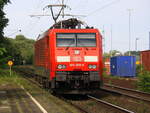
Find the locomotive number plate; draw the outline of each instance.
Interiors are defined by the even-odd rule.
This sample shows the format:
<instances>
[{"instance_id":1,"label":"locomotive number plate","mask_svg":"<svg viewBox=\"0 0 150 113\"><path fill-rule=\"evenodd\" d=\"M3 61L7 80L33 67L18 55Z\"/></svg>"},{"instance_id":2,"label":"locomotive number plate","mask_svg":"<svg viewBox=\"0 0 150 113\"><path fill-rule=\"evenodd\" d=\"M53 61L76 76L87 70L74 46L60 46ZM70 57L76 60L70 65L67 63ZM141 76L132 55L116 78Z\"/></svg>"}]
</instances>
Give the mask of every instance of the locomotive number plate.
<instances>
[{"instance_id":1,"label":"locomotive number plate","mask_svg":"<svg viewBox=\"0 0 150 113\"><path fill-rule=\"evenodd\" d=\"M70 67L78 66L79 67L83 67L85 65L83 64L70 64Z\"/></svg>"}]
</instances>

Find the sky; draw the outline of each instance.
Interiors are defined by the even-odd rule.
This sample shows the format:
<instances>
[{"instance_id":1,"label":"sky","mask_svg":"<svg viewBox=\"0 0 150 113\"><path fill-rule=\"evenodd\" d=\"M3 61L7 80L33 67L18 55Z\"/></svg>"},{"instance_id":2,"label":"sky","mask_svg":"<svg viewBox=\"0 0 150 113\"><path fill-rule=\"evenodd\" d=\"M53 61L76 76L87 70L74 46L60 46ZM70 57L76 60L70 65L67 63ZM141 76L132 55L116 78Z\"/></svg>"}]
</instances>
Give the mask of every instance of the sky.
<instances>
[{"instance_id":1,"label":"sky","mask_svg":"<svg viewBox=\"0 0 150 113\"><path fill-rule=\"evenodd\" d=\"M131 9L130 23L131 39L130 37L131 43L131 50L135 50L136 37L137 39L138 37L137 44L137 50L141 50L140 51L149 49L149 43L150 21L150 0L65 0L65 4L69 6L70 8L65 8L65 13L70 14L81 15L85 15L83 16L79 16L78 18L83 21L87 23L89 26L93 26L95 28L99 29L105 40L103 41L104 51L107 52L111 50L117 50L123 52L128 51L129 49L129 13L128 9ZM30 17L30 15L46 14L50 15L50 9L47 9L43 10L44 7L50 4L60 4L61 0L11 0L11 4L6 5L4 10L6 14L6 16L9 20L8 26L4 29L5 36L13 38L15 38L15 36L19 34L23 34L25 37L36 40L37 36L48 29L54 22L51 16L37 17ZM56 14L58 10L59 9L55 9ZM111 47L111 43L112 41L112 45ZM64 18L67 19L68 17ZM21 32L18 31L21 30Z\"/></svg>"}]
</instances>

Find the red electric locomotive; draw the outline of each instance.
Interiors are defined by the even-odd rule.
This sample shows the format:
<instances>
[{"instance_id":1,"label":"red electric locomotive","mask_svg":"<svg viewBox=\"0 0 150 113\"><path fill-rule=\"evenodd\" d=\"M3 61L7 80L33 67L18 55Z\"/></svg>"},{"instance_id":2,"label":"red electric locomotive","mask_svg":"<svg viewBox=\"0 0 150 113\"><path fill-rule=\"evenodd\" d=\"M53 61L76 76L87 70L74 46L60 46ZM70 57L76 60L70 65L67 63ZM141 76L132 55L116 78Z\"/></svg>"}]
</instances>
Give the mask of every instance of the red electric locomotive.
<instances>
[{"instance_id":1,"label":"red electric locomotive","mask_svg":"<svg viewBox=\"0 0 150 113\"><path fill-rule=\"evenodd\" d=\"M102 37L97 29L89 28L90 27L84 28L80 28L81 21L80 21L76 19L71 19L63 21L62 21L54 25L42 35L38 37L38 38L35 44L35 64L38 75L42 75L40 78L43 85L58 93L70 93L74 94L77 93L82 94L86 94L91 93L96 90L99 89L102 84Z\"/></svg>"}]
</instances>

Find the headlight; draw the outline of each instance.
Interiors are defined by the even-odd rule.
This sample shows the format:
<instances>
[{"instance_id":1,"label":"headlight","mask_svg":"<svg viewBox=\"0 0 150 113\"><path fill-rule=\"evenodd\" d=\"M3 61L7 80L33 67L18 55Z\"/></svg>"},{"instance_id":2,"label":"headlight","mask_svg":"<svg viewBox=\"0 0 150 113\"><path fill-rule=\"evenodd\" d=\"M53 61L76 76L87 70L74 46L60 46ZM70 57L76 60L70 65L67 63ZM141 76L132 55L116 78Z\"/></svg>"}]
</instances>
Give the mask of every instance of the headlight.
<instances>
[{"instance_id":1,"label":"headlight","mask_svg":"<svg viewBox=\"0 0 150 113\"><path fill-rule=\"evenodd\" d=\"M66 69L66 65L61 65L61 64L56 67L59 69Z\"/></svg>"},{"instance_id":2,"label":"headlight","mask_svg":"<svg viewBox=\"0 0 150 113\"><path fill-rule=\"evenodd\" d=\"M98 67L95 65L93 65L93 69L96 69Z\"/></svg>"},{"instance_id":3,"label":"headlight","mask_svg":"<svg viewBox=\"0 0 150 113\"><path fill-rule=\"evenodd\" d=\"M91 69L96 69L98 67L95 65L88 65L88 68Z\"/></svg>"},{"instance_id":4,"label":"headlight","mask_svg":"<svg viewBox=\"0 0 150 113\"><path fill-rule=\"evenodd\" d=\"M91 65L87 66L90 68L88 69L92 69L93 66Z\"/></svg>"}]
</instances>

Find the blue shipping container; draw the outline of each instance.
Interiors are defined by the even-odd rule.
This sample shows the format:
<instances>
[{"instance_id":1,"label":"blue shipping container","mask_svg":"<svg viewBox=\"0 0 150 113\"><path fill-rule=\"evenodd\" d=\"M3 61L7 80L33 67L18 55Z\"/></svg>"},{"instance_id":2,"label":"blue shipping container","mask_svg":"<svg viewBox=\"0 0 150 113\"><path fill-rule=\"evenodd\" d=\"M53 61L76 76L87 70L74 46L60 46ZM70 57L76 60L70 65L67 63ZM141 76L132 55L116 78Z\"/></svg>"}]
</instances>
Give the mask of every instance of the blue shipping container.
<instances>
[{"instance_id":1,"label":"blue shipping container","mask_svg":"<svg viewBox=\"0 0 150 113\"><path fill-rule=\"evenodd\" d=\"M110 61L111 71L111 75L117 76L128 77L135 77L136 75L136 57L134 56L115 56L117 57L112 57Z\"/></svg>"}]
</instances>

